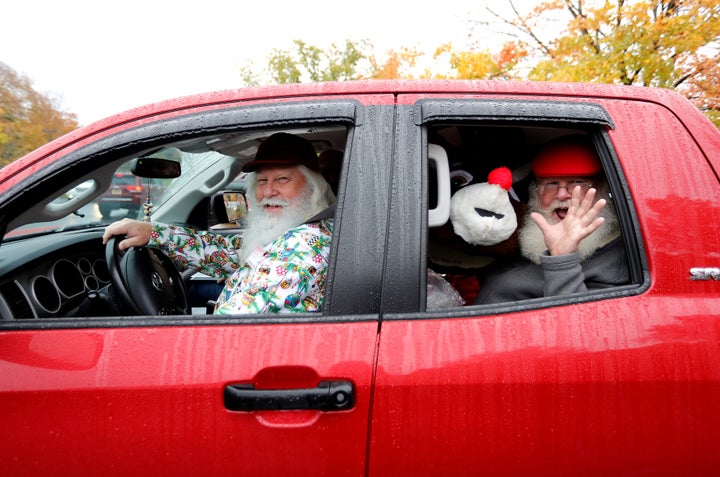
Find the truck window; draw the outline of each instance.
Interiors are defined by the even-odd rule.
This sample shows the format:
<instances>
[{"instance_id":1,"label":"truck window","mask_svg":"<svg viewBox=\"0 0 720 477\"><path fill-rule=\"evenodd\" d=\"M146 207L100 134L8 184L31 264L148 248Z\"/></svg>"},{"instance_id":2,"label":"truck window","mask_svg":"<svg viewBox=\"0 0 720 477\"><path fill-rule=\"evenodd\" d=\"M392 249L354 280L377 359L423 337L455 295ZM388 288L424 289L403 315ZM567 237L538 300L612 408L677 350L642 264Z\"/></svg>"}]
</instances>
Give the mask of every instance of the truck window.
<instances>
[{"instance_id":1,"label":"truck window","mask_svg":"<svg viewBox=\"0 0 720 477\"><path fill-rule=\"evenodd\" d=\"M448 177L439 177L443 172L431 165L428 174L429 205L431 209L442 200L440 189L444 180L450 185L450 210L448 219L444 224L429 223L427 256L428 272L427 309L513 302L520 300L566 295L627 285L631 280L621 228L606 171L607 163L598 147L602 137L594 130L539 126L442 124L428 127L428 142L441 147L447 153Z\"/></svg>"}]
</instances>

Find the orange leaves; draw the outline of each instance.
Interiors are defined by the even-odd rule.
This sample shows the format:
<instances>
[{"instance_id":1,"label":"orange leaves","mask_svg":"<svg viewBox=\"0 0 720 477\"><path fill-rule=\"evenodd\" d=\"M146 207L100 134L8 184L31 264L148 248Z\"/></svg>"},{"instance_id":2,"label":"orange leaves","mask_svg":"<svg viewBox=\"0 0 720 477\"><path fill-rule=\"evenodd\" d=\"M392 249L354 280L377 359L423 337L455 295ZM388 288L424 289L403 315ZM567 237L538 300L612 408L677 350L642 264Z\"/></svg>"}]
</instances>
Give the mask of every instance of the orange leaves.
<instances>
[{"instance_id":1,"label":"orange leaves","mask_svg":"<svg viewBox=\"0 0 720 477\"><path fill-rule=\"evenodd\" d=\"M52 99L39 93L33 89L30 80L26 77L17 73L8 66L0 61L0 167L8 164L12 161L58 137L77 128L78 124L75 115L62 112L57 109Z\"/></svg>"},{"instance_id":2,"label":"orange leaves","mask_svg":"<svg viewBox=\"0 0 720 477\"><path fill-rule=\"evenodd\" d=\"M676 89L683 93L720 126L720 65L720 3L716 0L548 0L526 11L519 11L511 1L513 17L501 16L488 6L487 10L493 18L509 29L504 33L517 39L503 45L499 52L483 51L451 51L451 64L459 78L521 77L537 80L635 84ZM486 27L492 22L477 21Z\"/></svg>"},{"instance_id":3,"label":"orange leaves","mask_svg":"<svg viewBox=\"0 0 720 477\"><path fill-rule=\"evenodd\" d=\"M498 66L502 69L507 69L515 67L523 58L527 56L527 52L519 45L515 43L509 42L504 44L500 52L495 56Z\"/></svg>"}]
</instances>

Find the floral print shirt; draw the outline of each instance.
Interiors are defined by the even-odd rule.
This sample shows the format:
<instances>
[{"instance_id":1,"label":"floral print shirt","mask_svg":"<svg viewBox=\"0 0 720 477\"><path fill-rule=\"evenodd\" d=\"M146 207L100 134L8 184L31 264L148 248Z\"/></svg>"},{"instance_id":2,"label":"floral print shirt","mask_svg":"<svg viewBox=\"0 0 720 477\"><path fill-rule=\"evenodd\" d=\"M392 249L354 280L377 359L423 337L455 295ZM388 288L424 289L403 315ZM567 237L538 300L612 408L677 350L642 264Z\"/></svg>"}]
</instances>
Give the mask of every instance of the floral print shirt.
<instances>
[{"instance_id":1,"label":"floral print shirt","mask_svg":"<svg viewBox=\"0 0 720 477\"><path fill-rule=\"evenodd\" d=\"M225 285L217 301L214 313L223 314L314 312L321 310L324 296L327 267L333 223L329 218L321 221L303 224L292 229L263 249L257 249L242 263L237 254L241 240L240 236L224 236L177 226L154 223L149 246L158 247L177 263L186 268L192 267L216 278L227 278Z\"/></svg>"}]
</instances>

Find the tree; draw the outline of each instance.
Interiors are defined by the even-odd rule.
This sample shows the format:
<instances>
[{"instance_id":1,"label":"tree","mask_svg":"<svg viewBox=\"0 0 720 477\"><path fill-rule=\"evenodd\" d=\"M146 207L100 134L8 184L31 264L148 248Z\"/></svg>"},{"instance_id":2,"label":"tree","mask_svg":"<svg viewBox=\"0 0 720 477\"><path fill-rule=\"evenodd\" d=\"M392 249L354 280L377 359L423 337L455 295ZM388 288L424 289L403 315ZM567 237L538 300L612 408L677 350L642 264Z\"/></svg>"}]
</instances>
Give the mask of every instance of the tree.
<instances>
[{"instance_id":1,"label":"tree","mask_svg":"<svg viewBox=\"0 0 720 477\"><path fill-rule=\"evenodd\" d=\"M522 14L513 0L508 0L512 12L511 16L501 14L489 6L485 8L491 19L478 22L486 26L492 22L511 27L505 33L514 35L514 43L519 51L527 52L528 80L581 81L638 85L675 89L684 94L720 126L720 9L720 2L713 0L602 0L584 2L580 0L554 0L544 2ZM559 29L551 27L564 21L565 25Z\"/></svg>"},{"instance_id":2,"label":"tree","mask_svg":"<svg viewBox=\"0 0 720 477\"><path fill-rule=\"evenodd\" d=\"M250 63L241 69L241 74L244 84L254 86L264 83L286 84L290 83L332 81L342 81L354 79L370 74L367 62L368 54L364 51L369 47L366 41L355 42L347 40L342 48L333 43L330 48L325 50L296 39L293 48L286 50L274 49L268 59L268 69L260 72ZM366 65L361 64L366 59Z\"/></svg>"},{"instance_id":3,"label":"tree","mask_svg":"<svg viewBox=\"0 0 720 477\"><path fill-rule=\"evenodd\" d=\"M333 43L327 51L315 45L310 45L301 40L295 39L292 48L286 50L274 49L267 59L268 65L266 69L260 69L250 62L240 69L243 83L248 86L257 86L261 84L281 84L326 81L342 81L366 79L399 79L424 78L437 76L427 69L418 71L418 61L424 54L416 49L403 47L385 52L382 56L376 54L368 40L355 41L347 40L342 48Z\"/></svg>"},{"instance_id":4,"label":"tree","mask_svg":"<svg viewBox=\"0 0 720 477\"><path fill-rule=\"evenodd\" d=\"M77 128L78 123L75 115L62 112L55 106L54 100L34 90L31 81L25 76L17 73L7 65L0 61L0 167L4 166L16 159L58 137Z\"/></svg>"},{"instance_id":5,"label":"tree","mask_svg":"<svg viewBox=\"0 0 720 477\"><path fill-rule=\"evenodd\" d=\"M716 0L548 0L522 11L517 6L522 0L508 0L504 2L486 1L484 13L479 13L475 24L482 28L481 47L456 50L449 44L439 46L432 57L433 63L423 69L420 65L424 53L408 48L388 51L382 60L371 50L368 42L355 43L347 41L344 50L334 46L328 52L295 39L295 50L275 50L269 61L270 75L274 83L360 79L429 78L494 79L528 79L532 80L611 83L675 89L689 99L720 128L720 2ZM505 43L491 48L488 32L492 31L509 36ZM245 84L259 84L251 69L245 69Z\"/></svg>"},{"instance_id":6,"label":"tree","mask_svg":"<svg viewBox=\"0 0 720 477\"><path fill-rule=\"evenodd\" d=\"M489 50L458 52L452 50L452 46L448 44L438 49L435 56L437 58L443 53L450 53L450 65L457 73L457 77L465 79L512 79L517 77L515 70L518 64L527 54L523 47L511 42L504 44L499 53L493 53Z\"/></svg>"},{"instance_id":7,"label":"tree","mask_svg":"<svg viewBox=\"0 0 720 477\"><path fill-rule=\"evenodd\" d=\"M370 70L371 72L367 78L380 80L387 79L396 79L401 78L408 79L412 77L411 70L417 65L417 61L421 54L416 49L404 48L400 48L399 51L391 50L386 53L384 61L381 61L379 57L374 53L369 56L369 60L371 65ZM362 80L362 77L357 78Z\"/></svg>"}]
</instances>

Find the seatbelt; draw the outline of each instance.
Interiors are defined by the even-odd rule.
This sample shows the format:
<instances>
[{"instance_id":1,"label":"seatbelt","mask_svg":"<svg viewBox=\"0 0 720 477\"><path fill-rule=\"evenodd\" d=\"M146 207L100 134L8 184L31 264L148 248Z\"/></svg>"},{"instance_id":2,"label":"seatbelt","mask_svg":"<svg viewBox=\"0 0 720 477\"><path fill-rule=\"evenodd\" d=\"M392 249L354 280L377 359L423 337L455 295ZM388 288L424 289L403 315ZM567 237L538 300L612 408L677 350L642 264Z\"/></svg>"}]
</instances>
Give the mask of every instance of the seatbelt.
<instances>
[{"instance_id":1,"label":"seatbelt","mask_svg":"<svg viewBox=\"0 0 720 477\"><path fill-rule=\"evenodd\" d=\"M334 218L335 214L335 203L315 215L311 217L304 222L306 224L323 220L328 219Z\"/></svg>"}]
</instances>

